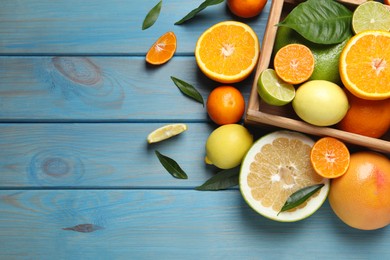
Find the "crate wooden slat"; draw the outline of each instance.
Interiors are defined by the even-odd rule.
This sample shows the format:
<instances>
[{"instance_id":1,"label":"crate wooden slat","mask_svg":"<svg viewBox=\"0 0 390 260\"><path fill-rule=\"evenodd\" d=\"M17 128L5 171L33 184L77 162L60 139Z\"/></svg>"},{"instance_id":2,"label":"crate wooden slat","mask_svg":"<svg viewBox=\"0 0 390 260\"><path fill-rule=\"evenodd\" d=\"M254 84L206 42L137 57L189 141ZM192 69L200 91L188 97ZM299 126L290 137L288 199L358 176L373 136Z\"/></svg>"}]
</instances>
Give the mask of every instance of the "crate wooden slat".
<instances>
[{"instance_id":1,"label":"crate wooden slat","mask_svg":"<svg viewBox=\"0 0 390 260\"><path fill-rule=\"evenodd\" d=\"M373 150L390 154L390 132L386 133L381 139L373 138L340 130L330 127L320 127L312 125L301 120L297 117L290 105L278 107L269 105L262 101L257 92L257 80L261 72L270 66L270 62L277 30L277 24L286 13L286 9L290 9L302 1L292 0L274 0L272 3L269 17L262 44L261 54L259 60L251 92L245 117L245 123L268 128L282 128L305 133L317 136L331 136L344 141L350 144L368 148ZM353 6L366 2L365 0L344 0L339 2Z\"/></svg>"}]
</instances>

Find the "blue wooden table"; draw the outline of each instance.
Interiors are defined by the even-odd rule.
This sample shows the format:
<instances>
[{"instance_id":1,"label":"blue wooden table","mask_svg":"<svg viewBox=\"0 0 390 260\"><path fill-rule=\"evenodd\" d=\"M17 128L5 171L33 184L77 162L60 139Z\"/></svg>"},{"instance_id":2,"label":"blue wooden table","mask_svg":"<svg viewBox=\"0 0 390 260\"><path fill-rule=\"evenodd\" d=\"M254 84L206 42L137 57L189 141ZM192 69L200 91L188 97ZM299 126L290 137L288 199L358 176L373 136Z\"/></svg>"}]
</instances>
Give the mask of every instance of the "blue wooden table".
<instances>
[{"instance_id":1,"label":"blue wooden table","mask_svg":"<svg viewBox=\"0 0 390 260\"><path fill-rule=\"evenodd\" d=\"M193 53L196 40L205 29L222 20L240 20L230 14L225 4L209 7L188 23L179 26L173 24L200 4L202 0L165 0L157 23L147 30L140 30L144 17L158 1L130 0L1 0L0 12L0 259L309 259L370 259L390 257L390 228L373 231L360 231L347 227L334 214L327 203L309 219L295 223L279 223L268 220L257 214L244 202L237 187L221 191L198 191L194 189L215 174L216 169L204 164L204 143L215 126L208 118L204 107L183 95L171 80L171 75L193 84L206 100L209 91L220 84L207 79L197 68ZM147 66L144 60L145 54L156 39L166 31L172 31L177 35L178 45L177 53L169 63L158 67ZM185 122L190 129L179 136L155 145L147 145L146 138L148 133L160 126L178 122ZM162 167L154 153L155 149L175 159L188 174L188 180L173 179ZM263 12L257 19L245 20L262 39L271 4L270 0ZM254 75L235 86L248 98ZM263 134L259 129L252 128L255 137Z\"/></svg>"}]
</instances>

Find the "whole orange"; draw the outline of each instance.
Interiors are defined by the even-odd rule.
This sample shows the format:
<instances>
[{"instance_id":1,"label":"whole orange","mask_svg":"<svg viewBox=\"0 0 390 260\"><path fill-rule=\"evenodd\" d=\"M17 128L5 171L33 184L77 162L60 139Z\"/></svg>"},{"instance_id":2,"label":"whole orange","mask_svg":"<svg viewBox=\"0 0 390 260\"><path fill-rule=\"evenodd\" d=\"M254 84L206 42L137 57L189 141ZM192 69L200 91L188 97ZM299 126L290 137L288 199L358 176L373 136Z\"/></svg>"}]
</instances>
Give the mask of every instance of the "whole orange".
<instances>
[{"instance_id":1,"label":"whole orange","mask_svg":"<svg viewBox=\"0 0 390 260\"><path fill-rule=\"evenodd\" d=\"M390 0L384 0L384 4L389 5L390 5Z\"/></svg>"},{"instance_id":2,"label":"whole orange","mask_svg":"<svg viewBox=\"0 0 390 260\"><path fill-rule=\"evenodd\" d=\"M369 230L378 229L390 224L390 160L383 155L375 152L363 151L365 152L357 152L351 155L350 160L350 165L346 173L340 177L332 180L329 196L329 202L336 215L344 222L351 227L364 230Z\"/></svg>"},{"instance_id":3,"label":"whole orange","mask_svg":"<svg viewBox=\"0 0 390 260\"><path fill-rule=\"evenodd\" d=\"M267 2L267 0L227 0L227 5L231 12L237 16L239 17L246 18L250 18L255 16L261 13L261 12L264 8Z\"/></svg>"},{"instance_id":4,"label":"whole orange","mask_svg":"<svg viewBox=\"0 0 390 260\"><path fill-rule=\"evenodd\" d=\"M383 136L390 128L390 99L382 100L367 100L359 98L349 93L347 93L348 98L350 107L345 117L341 120L337 126L341 130L376 138Z\"/></svg>"},{"instance_id":5,"label":"whole orange","mask_svg":"<svg viewBox=\"0 0 390 260\"><path fill-rule=\"evenodd\" d=\"M212 90L209 95L206 104L207 112L212 121L219 125L229 124L236 123L241 120L243 114L245 109L245 101L243 96L239 90L232 86L219 86Z\"/></svg>"}]
</instances>

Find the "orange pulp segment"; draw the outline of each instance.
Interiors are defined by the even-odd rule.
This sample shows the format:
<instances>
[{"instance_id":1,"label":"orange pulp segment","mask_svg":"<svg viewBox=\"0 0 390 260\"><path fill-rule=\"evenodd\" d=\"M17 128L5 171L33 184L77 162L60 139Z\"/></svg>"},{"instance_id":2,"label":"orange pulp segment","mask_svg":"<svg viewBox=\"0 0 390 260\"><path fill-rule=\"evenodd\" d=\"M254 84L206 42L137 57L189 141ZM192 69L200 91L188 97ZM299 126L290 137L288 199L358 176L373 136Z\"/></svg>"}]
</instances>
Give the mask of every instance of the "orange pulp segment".
<instances>
[{"instance_id":1,"label":"orange pulp segment","mask_svg":"<svg viewBox=\"0 0 390 260\"><path fill-rule=\"evenodd\" d=\"M177 43L175 34L172 32L167 32L158 39L152 46L149 50L146 55L146 60L149 64L158 65L165 63L171 59L176 51Z\"/></svg>"},{"instance_id":2,"label":"orange pulp segment","mask_svg":"<svg viewBox=\"0 0 390 260\"><path fill-rule=\"evenodd\" d=\"M276 72L278 76L286 82L292 84L299 84L309 79L312 74L314 70L315 59L310 49L304 45L300 44L292 43L294 44L289 44L283 47L275 54L274 61L274 67Z\"/></svg>"},{"instance_id":3,"label":"orange pulp segment","mask_svg":"<svg viewBox=\"0 0 390 260\"><path fill-rule=\"evenodd\" d=\"M382 31L364 31L352 37L348 42L341 53L339 69L341 78L344 85L352 94L363 99L372 100L381 100L390 98L390 32Z\"/></svg>"},{"instance_id":4,"label":"orange pulp segment","mask_svg":"<svg viewBox=\"0 0 390 260\"><path fill-rule=\"evenodd\" d=\"M323 137L317 141L311 149L310 158L313 167L316 172L323 177L328 178L334 178L342 176L347 170L349 166L350 160L350 154L348 149L344 143L335 138L331 137Z\"/></svg>"},{"instance_id":5,"label":"orange pulp segment","mask_svg":"<svg viewBox=\"0 0 390 260\"><path fill-rule=\"evenodd\" d=\"M224 21L212 26L204 32L198 39L195 50L195 57L199 68L206 76L213 80L223 83L233 83L241 81L247 77L254 69L259 56L259 42L256 34L250 26L241 22L233 21Z\"/></svg>"}]
</instances>

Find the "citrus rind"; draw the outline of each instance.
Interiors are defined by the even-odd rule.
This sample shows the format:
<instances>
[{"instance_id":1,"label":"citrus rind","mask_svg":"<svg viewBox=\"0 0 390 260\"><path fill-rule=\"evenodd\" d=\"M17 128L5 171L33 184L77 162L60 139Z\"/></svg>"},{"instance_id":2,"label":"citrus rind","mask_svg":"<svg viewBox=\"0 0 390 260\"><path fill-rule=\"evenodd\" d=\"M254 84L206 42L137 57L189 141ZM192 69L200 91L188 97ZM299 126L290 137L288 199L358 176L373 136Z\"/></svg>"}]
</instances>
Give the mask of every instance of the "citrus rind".
<instances>
[{"instance_id":1,"label":"citrus rind","mask_svg":"<svg viewBox=\"0 0 390 260\"><path fill-rule=\"evenodd\" d=\"M252 194L252 189L248 183L248 176L251 171L251 164L256 160L256 156L265 145L271 144L276 140L281 139L295 140L311 147L314 145L314 141L307 136L299 133L285 130L279 130L262 137L254 143L247 153L242 162L239 179L239 185L241 193L244 199L251 208L264 217L281 222L295 222L307 218L319 209L325 201L328 195L330 186L329 179L317 175L320 181L312 184L323 183L324 185L317 193L307 200L305 206L297 208L293 210L282 212L275 210L271 207L262 206L262 203L255 199ZM280 158L288 154L287 150L286 148L286 153L280 153ZM295 148L291 148L291 153L294 153ZM310 152L307 156L309 161L310 159ZM310 161L307 163L310 165ZM291 191L291 194L295 191ZM312 169L313 173L314 169Z\"/></svg>"}]
</instances>

